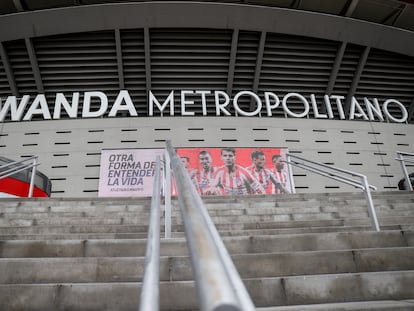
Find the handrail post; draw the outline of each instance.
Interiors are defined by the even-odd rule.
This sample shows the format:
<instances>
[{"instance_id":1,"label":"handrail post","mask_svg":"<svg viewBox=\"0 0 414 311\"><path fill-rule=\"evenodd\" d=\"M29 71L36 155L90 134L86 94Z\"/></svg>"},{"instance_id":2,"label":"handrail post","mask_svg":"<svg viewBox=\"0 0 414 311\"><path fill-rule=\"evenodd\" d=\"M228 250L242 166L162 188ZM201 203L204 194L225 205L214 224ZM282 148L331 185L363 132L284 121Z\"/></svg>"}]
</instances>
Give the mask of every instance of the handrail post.
<instances>
[{"instance_id":1,"label":"handrail post","mask_svg":"<svg viewBox=\"0 0 414 311\"><path fill-rule=\"evenodd\" d=\"M293 169L291 163L291 158L289 154L287 154L287 160L289 176L289 181L291 188L292 193L296 193L296 191L293 176Z\"/></svg>"},{"instance_id":2,"label":"handrail post","mask_svg":"<svg viewBox=\"0 0 414 311\"><path fill-rule=\"evenodd\" d=\"M18 173L22 171L28 170L28 169L33 167L33 164L22 164L19 166L13 167L5 170L0 173L0 180L8 177ZM36 157L32 157L24 160L18 161L14 161L0 166L0 170L10 166L26 162L32 159L38 158ZM41 163L35 162L36 166L37 166Z\"/></svg>"},{"instance_id":3,"label":"handrail post","mask_svg":"<svg viewBox=\"0 0 414 311\"><path fill-rule=\"evenodd\" d=\"M141 290L139 311L155 311L159 310L160 299L159 290L159 277L160 255L160 157L157 155L153 190L152 195L150 218L146 250L145 265L145 270Z\"/></svg>"},{"instance_id":4,"label":"handrail post","mask_svg":"<svg viewBox=\"0 0 414 311\"><path fill-rule=\"evenodd\" d=\"M167 152L165 154L165 163L164 161L165 169L164 168L165 176L165 189L164 193L165 199L165 218L164 216L165 227L164 232L165 230L165 238L167 239L171 238L171 169L170 158Z\"/></svg>"},{"instance_id":5,"label":"handrail post","mask_svg":"<svg viewBox=\"0 0 414 311\"><path fill-rule=\"evenodd\" d=\"M29 189L28 198L32 198L33 194L35 180L36 170L37 162L37 158L36 156L33 160L33 165L31 175L30 185Z\"/></svg>"},{"instance_id":6,"label":"handrail post","mask_svg":"<svg viewBox=\"0 0 414 311\"><path fill-rule=\"evenodd\" d=\"M372 198L370 191L370 188L376 190L376 187L369 185L368 181L366 176L358 173L342 169L337 167L331 166L306 159L288 154L287 153L288 157L286 162L290 165L294 165L306 170L320 175L326 177L354 186L363 190L368 204L368 212L371 219L373 230L380 231L379 225ZM339 174L339 173L351 175L353 177L358 177L361 179L361 183L356 180ZM308 164L300 163L296 161L292 161L291 157L295 158L307 163L313 164L314 166ZM337 173L333 173L333 171Z\"/></svg>"},{"instance_id":7,"label":"handrail post","mask_svg":"<svg viewBox=\"0 0 414 311\"><path fill-rule=\"evenodd\" d=\"M408 172L405 163L405 161L403 153L399 151L397 151L398 158L396 159L399 160L402 168L405 179L409 188L409 190L413 191L413 187L412 187Z\"/></svg>"},{"instance_id":8,"label":"handrail post","mask_svg":"<svg viewBox=\"0 0 414 311\"><path fill-rule=\"evenodd\" d=\"M380 229L376 213L374 206L373 201L370 190L370 187L366 176L361 176L361 178L364 188L364 192L366 199L368 203L368 213L369 213L373 228L376 231L380 231Z\"/></svg>"},{"instance_id":9,"label":"handrail post","mask_svg":"<svg viewBox=\"0 0 414 311\"><path fill-rule=\"evenodd\" d=\"M223 253L221 247L217 245L212 231L215 230L209 226L214 225L209 217L204 205L186 171L171 145L167 140L166 145L170 158L178 192L178 200L184 224L186 238L188 243L196 286L200 303L200 309L204 311L210 311L221 310L225 311L254 310L250 305L246 306L241 304L242 299L239 298L240 291L235 290L234 283L232 280L232 269L227 268L225 256L231 261L230 257L225 249Z\"/></svg>"}]
</instances>

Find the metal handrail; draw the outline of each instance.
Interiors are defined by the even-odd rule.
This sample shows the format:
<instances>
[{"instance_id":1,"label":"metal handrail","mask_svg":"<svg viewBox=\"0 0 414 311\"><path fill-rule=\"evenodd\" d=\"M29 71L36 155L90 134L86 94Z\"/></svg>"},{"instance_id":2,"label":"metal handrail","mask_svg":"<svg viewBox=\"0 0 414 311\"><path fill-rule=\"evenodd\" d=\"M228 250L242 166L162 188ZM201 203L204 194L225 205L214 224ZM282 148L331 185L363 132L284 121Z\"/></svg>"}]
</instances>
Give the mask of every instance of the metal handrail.
<instances>
[{"instance_id":1,"label":"metal handrail","mask_svg":"<svg viewBox=\"0 0 414 311\"><path fill-rule=\"evenodd\" d=\"M413 191L413 187L410 180L409 173L408 174L407 168L405 164L406 162L410 163L414 163L414 153L412 153L397 151L397 156L396 160L399 161L400 161L405 179L409 188L409 190ZM405 157L405 156L409 157L413 157L412 159L406 158Z\"/></svg>"},{"instance_id":2,"label":"metal handrail","mask_svg":"<svg viewBox=\"0 0 414 311\"><path fill-rule=\"evenodd\" d=\"M380 231L380 229L377 217L372 198L370 190L376 190L376 187L368 184L368 181L366 176L362 174L351 171L328 165L310 160L302 158L298 156L290 154L287 154L287 161L283 161L291 165L295 166L309 171L320 175L326 177L333 179L337 181L351 185L360 189L364 192L368 205L368 212L371 220L372 226L375 231ZM309 164L302 163L296 160L292 160L293 157L301 161L309 163ZM340 173L350 175L350 177L339 174ZM360 180L353 179L352 177L358 177Z\"/></svg>"},{"instance_id":3,"label":"metal handrail","mask_svg":"<svg viewBox=\"0 0 414 311\"><path fill-rule=\"evenodd\" d=\"M168 154L166 150L165 154L164 169L164 188L165 210L165 214L164 225L165 223L164 235L165 239L167 239L171 238L171 178L170 159Z\"/></svg>"},{"instance_id":4,"label":"metal handrail","mask_svg":"<svg viewBox=\"0 0 414 311\"><path fill-rule=\"evenodd\" d=\"M146 248L145 265L144 277L143 278L140 299L139 311L154 311L159 310L159 303L160 299L159 290L159 278L160 256L160 223L161 179L160 157L157 155L152 197L149 228Z\"/></svg>"},{"instance_id":5,"label":"metal handrail","mask_svg":"<svg viewBox=\"0 0 414 311\"><path fill-rule=\"evenodd\" d=\"M35 180L34 180L36 173L36 167L40 165L41 164L37 162L37 156L32 156L32 157L24 159L19 161L15 161L8 163L5 164L1 166L0 167L0 180L8 177L18 173L25 170L32 168L31 177L28 195L29 198L32 198L34 189L34 184ZM14 167L8 169L4 171L1 171L3 169L9 167L13 165L19 165L17 164L21 164L21 165ZM28 164L22 164L24 163L31 160L33 160L33 162Z\"/></svg>"},{"instance_id":6,"label":"metal handrail","mask_svg":"<svg viewBox=\"0 0 414 311\"><path fill-rule=\"evenodd\" d=\"M255 308L247 291L213 223L201 199L181 162L172 147L171 142L167 141L166 144L172 167L178 192L178 200L184 224L185 233L188 244L196 286L200 303L200 309L205 311L222 310L234 311L239 310L253 311Z\"/></svg>"}]
</instances>

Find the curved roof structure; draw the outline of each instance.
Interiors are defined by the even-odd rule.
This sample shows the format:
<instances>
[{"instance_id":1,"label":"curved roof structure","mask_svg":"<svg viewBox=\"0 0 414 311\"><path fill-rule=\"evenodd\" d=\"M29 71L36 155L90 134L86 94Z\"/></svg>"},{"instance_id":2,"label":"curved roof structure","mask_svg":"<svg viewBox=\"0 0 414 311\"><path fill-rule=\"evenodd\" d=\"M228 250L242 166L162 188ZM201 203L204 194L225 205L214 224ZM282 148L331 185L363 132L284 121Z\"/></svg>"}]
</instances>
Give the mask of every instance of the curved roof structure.
<instances>
[{"instance_id":1,"label":"curved roof structure","mask_svg":"<svg viewBox=\"0 0 414 311\"><path fill-rule=\"evenodd\" d=\"M409 30L414 30L414 10L413 5L414 1L410 0L340 0L330 1L308 0L255 0L251 1L241 0L235 0L231 1L207 1L210 2L216 2L242 4L284 8L299 10L309 11L358 19L396 27ZM81 6L96 4L128 2L153 2L155 1L125 0L50 0L3 0L0 4L0 14L8 14L22 12L66 7Z\"/></svg>"},{"instance_id":2,"label":"curved roof structure","mask_svg":"<svg viewBox=\"0 0 414 311\"><path fill-rule=\"evenodd\" d=\"M252 147L285 147L308 158L366 174L381 189L395 189L402 170L394 159L396 150L411 152L414 117L414 52L413 5L409 1L363 0L318 1L314 0L200 1L173 1L5 0L0 3L0 122L0 146L1 153L13 159L36 154L45 166L41 168L53 181L53 195L70 196L83 196L97 193L101 150L119 148L163 148L164 140L174 138L175 145L183 147ZM350 190L317 180L299 172L295 177L296 188L303 192ZM276 94L280 100L279 107L275 96L271 113L265 104L266 94ZM215 94L227 94L230 104L221 110L222 104ZM152 93L161 104L152 111L154 101Z\"/></svg>"},{"instance_id":3,"label":"curved roof structure","mask_svg":"<svg viewBox=\"0 0 414 311\"><path fill-rule=\"evenodd\" d=\"M204 90L224 90L233 95L239 90L252 90L256 92L272 91L282 95L291 92L298 92L308 95L315 93L319 106L324 94L333 94L344 97L347 110L353 96L362 101L364 97L377 98L381 102L395 98L407 108L409 122L413 122L414 74L414 32L403 28L405 16L411 14L412 5L405 2L387 1L373 1L374 5L398 5L400 14L391 21L391 17L381 20L374 16L379 10L370 10L370 15L361 14L368 1L258 1L247 4L232 3L183 1L179 2L141 2L107 3L103 1L95 5L89 5L92 1L38 1L10 0L8 7L22 13L0 15L0 57L0 97L45 94L51 99L56 92L63 92L69 96L78 91L105 91L112 100L120 89L129 89L134 102L146 102L149 89L161 96L168 96L168 90L180 88ZM140 116L146 116L148 112L137 106ZM400 107L389 107L394 113L400 114ZM2 4L3 12L7 12L5 0ZM304 108L298 101L298 113ZM247 110L251 103L246 101ZM379 23L366 22L372 20Z\"/></svg>"}]
</instances>

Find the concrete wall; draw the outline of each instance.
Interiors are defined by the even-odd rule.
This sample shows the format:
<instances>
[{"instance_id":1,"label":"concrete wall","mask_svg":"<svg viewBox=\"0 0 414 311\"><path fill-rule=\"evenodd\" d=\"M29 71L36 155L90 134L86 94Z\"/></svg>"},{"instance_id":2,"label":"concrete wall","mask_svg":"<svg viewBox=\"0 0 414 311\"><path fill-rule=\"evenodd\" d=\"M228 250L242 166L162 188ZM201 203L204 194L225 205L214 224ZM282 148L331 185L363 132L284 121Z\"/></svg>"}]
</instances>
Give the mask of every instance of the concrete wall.
<instances>
[{"instance_id":1,"label":"concrete wall","mask_svg":"<svg viewBox=\"0 0 414 311\"><path fill-rule=\"evenodd\" d=\"M4 123L0 125L0 154L17 160L21 156L38 155L41 163L40 170L53 180L53 197L74 197L97 196L100 156L101 149L120 148L162 148L166 139L170 139L175 147L221 147L225 146L244 147L288 147L292 153L313 160L331 164L346 169L366 174L370 183L382 190L396 190L398 181L403 176L399 162L394 160L396 151L413 152L414 146L413 136L414 124L405 124L353 121L302 119L223 117L155 117L153 118L119 118L63 120ZM294 169L295 182L298 192L338 192L354 190L349 186L340 184L332 180L298 169Z\"/></svg>"}]
</instances>

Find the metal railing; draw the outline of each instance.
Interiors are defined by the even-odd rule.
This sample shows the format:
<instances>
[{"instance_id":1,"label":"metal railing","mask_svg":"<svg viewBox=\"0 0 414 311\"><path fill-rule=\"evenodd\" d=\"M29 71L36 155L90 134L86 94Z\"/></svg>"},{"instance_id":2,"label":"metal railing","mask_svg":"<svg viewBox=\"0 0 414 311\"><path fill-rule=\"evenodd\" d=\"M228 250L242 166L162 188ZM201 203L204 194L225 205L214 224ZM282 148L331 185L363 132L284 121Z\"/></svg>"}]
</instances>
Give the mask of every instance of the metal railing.
<instances>
[{"instance_id":1,"label":"metal railing","mask_svg":"<svg viewBox=\"0 0 414 311\"><path fill-rule=\"evenodd\" d=\"M36 168L40 163L37 162L38 157L36 156L32 156L32 157L24 159L20 161L14 161L0 166L0 180L14 175L25 170L32 169L29 189L28 196L30 198L32 198L33 194L34 186L35 182ZM31 163L27 163L25 162L30 162L28 161L32 161Z\"/></svg>"},{"instance_id":2,"label":"metal railing","mask_svg":"<svg viewBox=\"0 0 414 311\"><path fill-rule=\"evenodd\" d=\"M152 197L151 205L150 218L146 250L145 263L145 268L141 291L139 311L152 311L159 310L159 278L160 256L160 214L161 180L160 157L157 156Z\"/></svg>"},{"instance_id":3,"label":"metal railing","mask_svg":"<svg viewBox=\"0 0 414 311\"><path fill-rule=\"evenodd\" d=\"M414 153L412 153L397 151L397 156L396 160L400 162L401 164L404 176L405 179L409 190L413 191L413 187L410 180L409 173L408 174L406 163L414 163Z\"/></svg>"},{"instance_id":4,"label":"metal railing","mask_svg":"<svg viewBox=\"0 0 414 311\"><path fill-rule=\"evenodd\" d=\"M205 311L222 310L234 311L238 310L253 311L255 308L247 291L204 205L191 180L169 141L166 144L178 192L178 201L184 223L185 233L190 254L194 276L200 304L200 309Z\"/></svg>"},{"instance_id":5,"label":"metal railing","mask_svg":"<svg viewBox=\"0 0 414 311\"><path fill-rule=\"evenodd\" d=\"M368 205L368 213L370 217L373 229L376 231L380 231L379 225L371 194L370 190L376 190L376 187L368 184L368 181L366 176L355 172L346 170L332 166L317 162L302 158L291 154L287 154L287 161L283 161L289 164L306 170L320 175L326 177L336 180L336 181L351 185L362 190L364 192ZM359 179L354 179L353 177L357 177Z\"/></svg>"},{"instance_id":6,"label":"metal railing","mask_svg":"<svg viewBox=\"0 0 414 311\"><path fill-rule=\"evenodd\" d=\"M165 155L164 170L164 181L163 185L165 201L165 225L164 230L165 238L167 239L171 238L171 178L170 159L168 154L166 151Z\"/></svg>"}]
</instances>

